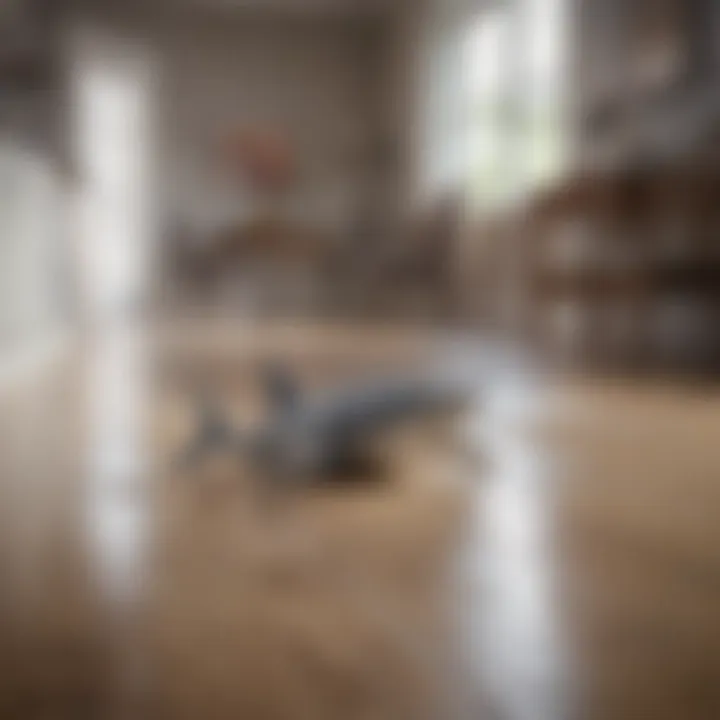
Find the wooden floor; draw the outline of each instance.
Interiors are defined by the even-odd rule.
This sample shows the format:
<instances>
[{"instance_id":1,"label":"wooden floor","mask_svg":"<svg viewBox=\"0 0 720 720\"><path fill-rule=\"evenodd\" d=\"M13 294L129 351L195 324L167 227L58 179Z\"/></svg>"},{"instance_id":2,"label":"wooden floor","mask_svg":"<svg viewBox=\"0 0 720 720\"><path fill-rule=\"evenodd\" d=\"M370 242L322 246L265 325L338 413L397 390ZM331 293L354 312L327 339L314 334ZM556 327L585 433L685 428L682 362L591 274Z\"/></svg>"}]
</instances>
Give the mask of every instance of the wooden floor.
<instances>
[{"instance_id":1,"label":"wooden floor","mask_svg":"<svg viewBox=\"0 0 720 720\"><path fill-rule=\"evenodd\" d=\"M454 343L426 332L360 328L208 329L169 327L149 333L111 333L32 380L0 389L0 716L4 718L140 718L350 720L552 720L568 718L615 720L710 720L720 717L720 393L668 386L537 380L482 361L483 345ZM257 411L252 372L258 358L273 353L292 361L309 384L322 385L371 369L411 367L448 348L477 356L489 385L458 430L475 451L461 454L447 438L422 427L397 439L387 482L346 490L302 492L271 506L258 505L247 471L220 457L194 473L178 473L171 462L189 429L188 389L208 380L245 423Z\"/></svg>"}]
</instances>

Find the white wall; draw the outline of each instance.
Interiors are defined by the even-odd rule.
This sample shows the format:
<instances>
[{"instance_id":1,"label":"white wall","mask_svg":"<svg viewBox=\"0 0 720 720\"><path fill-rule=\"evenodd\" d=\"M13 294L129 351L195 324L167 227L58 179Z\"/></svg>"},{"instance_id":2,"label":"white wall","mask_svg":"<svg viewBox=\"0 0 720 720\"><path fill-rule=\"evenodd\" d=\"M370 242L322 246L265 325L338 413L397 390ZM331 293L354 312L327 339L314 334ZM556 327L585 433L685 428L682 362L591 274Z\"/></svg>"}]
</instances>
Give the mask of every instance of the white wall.
<instances>
[{"instance_id":1,"label":"white wall","mask_svg":"<svg viewBox=\"0 0 720 720\"><path fill-rule=\"evenodd\" d=\"M40 341L43 336L54 330L60 320L60 297L61 277L60 248L61 236L59 198L55 175L49 159L40 152L19 143L13 138L1 138L0 143L0 354Z\"/></svg>"}]
</instances>

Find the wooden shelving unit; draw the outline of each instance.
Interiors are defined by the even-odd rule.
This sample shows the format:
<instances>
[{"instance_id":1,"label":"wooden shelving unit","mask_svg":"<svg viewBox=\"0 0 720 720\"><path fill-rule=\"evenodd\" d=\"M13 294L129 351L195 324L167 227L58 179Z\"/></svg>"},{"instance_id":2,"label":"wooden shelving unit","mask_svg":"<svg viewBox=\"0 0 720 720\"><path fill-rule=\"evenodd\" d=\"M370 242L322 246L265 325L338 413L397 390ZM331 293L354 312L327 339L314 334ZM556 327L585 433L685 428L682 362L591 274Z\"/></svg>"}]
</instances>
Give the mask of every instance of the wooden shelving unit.
<instances>
[{"instance_id":1,"label":"wooden shelving unit","mask_svg":"<svg viewBox=\"0 0 720 720\"><path fill-rule=\"evenodd\" d=\"M527 266L532 298L530 327L537 341L551 353L576 363L629 370L684 370L717 372L720 368L720 168L709 162L694 161L681 164L631 169L572 178L537 200L532 212L532 229L528 242ZM552 317L562 307L575 318L562 332L553 324Z\"/></svg>"}]
</instances>

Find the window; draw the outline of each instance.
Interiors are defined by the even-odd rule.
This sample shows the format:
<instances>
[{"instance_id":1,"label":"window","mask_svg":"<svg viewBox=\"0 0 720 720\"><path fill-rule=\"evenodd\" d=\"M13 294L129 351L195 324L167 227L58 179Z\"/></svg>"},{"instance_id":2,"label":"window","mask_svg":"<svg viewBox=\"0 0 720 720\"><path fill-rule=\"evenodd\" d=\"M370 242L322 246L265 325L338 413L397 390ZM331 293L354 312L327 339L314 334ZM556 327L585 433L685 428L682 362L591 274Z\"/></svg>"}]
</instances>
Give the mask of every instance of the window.
<instances>
[{"instance_id":1,"label":"window","mask_svg":"<svg viewBox=\"0 0 720 720\"><path fill-rule=\"evenodd\" d=\"M102 318L123 313L140 300L147 289L148 265L152 256L154 199L151 183L152 142L151 129L153 68L151 59L138 48L104 36L81 36L77 44L74 72L75 95L74 100L77 163L83 180L78 197L79 245L82 279L90 314Z\"/></svg>"},{"instance_id":2,"label":"window","mask_svg":"<svg viewBox=\"0 0 720 720\"><path fill-rule=\"evenodd\" d=\"M471 202L476 208L494 208L510 203L541 184L554 178L562 171L567 153L566 135L564 125L564 77L566 66L566 0L511 0L495 8L483 10L467 32L465 50L468 109L467 113L470 166Z\"/></svg>"}]
</instances>

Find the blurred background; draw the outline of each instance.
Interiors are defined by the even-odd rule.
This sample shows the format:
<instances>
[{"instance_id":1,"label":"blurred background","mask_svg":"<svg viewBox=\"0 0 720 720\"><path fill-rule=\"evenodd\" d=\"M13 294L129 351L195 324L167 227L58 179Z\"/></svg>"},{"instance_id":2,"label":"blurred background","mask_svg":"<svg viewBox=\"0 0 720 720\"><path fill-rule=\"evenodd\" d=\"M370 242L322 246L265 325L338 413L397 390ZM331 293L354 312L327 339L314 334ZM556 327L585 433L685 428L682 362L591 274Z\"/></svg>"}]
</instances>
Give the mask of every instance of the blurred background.
<instances>
[{"instance_id":1,"label":"blurred background","mask_svg":"<svg viewBox=\"0 0 720 720\"><path fill-rule=\"evenodd\" d=\"M720 716L717 513L720 509L720 410L716 381L720 356L720 2L700 0L0 0L0 712L3 717L504 718L708 719ZM406 467L391 478L389 491L305 497L269 521L238 488L240 471L226 467L180 479L169 469L192 424L192 392L208 385L245 419L258 405L254 379L258 361L281 357L312 390L367 374L434 366L439 356L472 369L481 391L463 427L483 461L469 470L434 469L433 442L411 443Z\"/></svg>"},{"instance_id":2,"label":"blurred background","mask_svg":"<svg viewBox=\"0 0 720 720\"><path fill-rule=\"evenodd\" d=\"M572 1L409 4L339 0L183 3L4 2L2 11L3 257L2 339L7 354L120 311L151 315L396 317L442 320L509 333L563 361L627 369L708 371L718 367L715 228L716 42L717 13L712 2L640 2L632 5Z\"/></svg>"}]
</instances>

